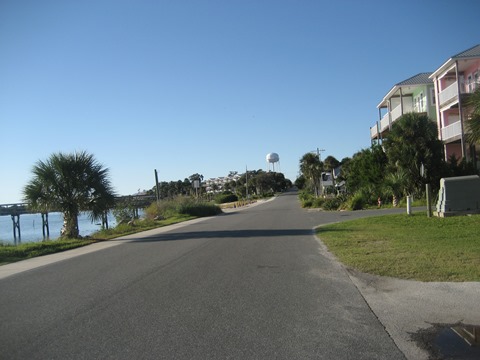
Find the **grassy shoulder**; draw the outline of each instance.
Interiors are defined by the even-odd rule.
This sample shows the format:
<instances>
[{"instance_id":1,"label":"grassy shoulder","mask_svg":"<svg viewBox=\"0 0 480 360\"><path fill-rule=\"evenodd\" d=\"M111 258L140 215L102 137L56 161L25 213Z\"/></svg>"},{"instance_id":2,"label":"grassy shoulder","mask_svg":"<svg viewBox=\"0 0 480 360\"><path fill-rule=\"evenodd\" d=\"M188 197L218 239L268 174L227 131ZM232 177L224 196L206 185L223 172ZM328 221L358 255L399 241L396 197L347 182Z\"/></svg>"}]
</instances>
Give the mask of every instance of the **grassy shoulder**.
<instances>
[{"instance_id":1,"label":"grassy shoulder","mask_svg":"<svg viewBox=\"0 0 480 360\"><path fill-rule=\"evenodd\" d=\"M156 228L170 225L190 220L196 218L196 216L186 215L187 214L179 215L175 215L163 220L152 220L144 219L135 221L133 224L120 224L113 228L99 231L95 233L90 237L96 241L109 240L115 238L140 232L150 230Z\"/></svg>"},{"instance_id":2,"label":"grassy shoulder","mask_svg":"<svg viewBox=\"0 0 480 360\"><path fill-rule=\"evenodd\" d=\"M317 229L317 234L335 256L346 265L363 272L384 276L425 281L480 281L480 234L478 230L480 226L480 215L444 218L433 217L429 218L423 213L388 215L361 219L323 226Z\"/></svg>"},{"instance_id":3,"label":"grassy shoulder","mask_svg":"<svg viewBox=\"0 0 480 360\"><path fill-rule=\"evenodd\" d=\"M39 242L24 243L19 245L6 244L0 245L0 265L11 263L39 256L51 254L68 250L84 246L96 242L95 239L68 239L50 240Z\"/></svg>"},{"instance_id":4,"label":"grassy shoulder","mask_svg":"<svg viewBox=\"0 0 480 360\"><path fill-rule=\"evenodd\" d=\"M77 239L60 239L37 242L24 243L19 245L7 244L0 245L0 265L2 265L30 258L56 253L84 246L97 242L113 239L119 237L170 225L182 222L196 218L196 216L184 215L176 215L164 220L138 220L131 224L122 224L114 228L106 230L101 230L88 237Z\"/></svg>"},{"instance_id":5,"label":"grassy shoulder","mask_svg":"<svg viewBox=\"0 0 480 360\"><path fill-rule=\"evenodd\" d=\"M30 258L59 252L91 244L95 242L107 240L185 221L201 217L212 216L222 213L220 207L214 204L208 203L185 197L151 204L145 211L145 218L136 220L132 222L130 218L127 224L122 222L114 228L97 232L88 237L79 239L61 239L38 242L26 243L20 245L6 244L0 244L0 265L6 264ZM123 213L131 215L127 208L123 208L117 212L121 215Z\"/></svg>"}]
</instances>

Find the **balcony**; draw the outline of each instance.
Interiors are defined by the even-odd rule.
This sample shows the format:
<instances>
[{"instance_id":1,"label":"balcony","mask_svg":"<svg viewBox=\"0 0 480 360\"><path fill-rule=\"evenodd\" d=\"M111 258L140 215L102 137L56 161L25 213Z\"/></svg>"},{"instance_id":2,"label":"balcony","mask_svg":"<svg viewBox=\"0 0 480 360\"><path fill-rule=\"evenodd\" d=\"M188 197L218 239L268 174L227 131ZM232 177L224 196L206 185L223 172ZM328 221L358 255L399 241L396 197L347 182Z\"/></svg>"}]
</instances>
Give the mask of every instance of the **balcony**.
<instances>
[{"instance_id":1,"label":"balcony","mask_svg":"<svg viewBox=\"0 0 480 360\"><path fill-rule=\"evenodd\" d=\"M446 142L457 140L459 136L461 136L462 132L461 121L458 121L454 123L442 128L441 130L442 138L443 141Z\"/></svg>"},{"instance_id":2,"label":"balcony","mask_svg":"<svg viewBox=\"0 0 480 360\"><path fill-rule=\"evenodd\" d=\"M389 128L390 120L390 116L392 124L394 122L404 114L414 111L413 105L409 104L404 104L403 109L403 113L402 111L402 107L401 105L397 105L391 112L384 115L380 121L380 132L382 132L388 129Z\"/></svg>"},{"instance_id":3,"label":"balcony","mask_svg":"<svg viewBox=\"0 0 480 360\"><path fill-rule=\"evenodd\" d=\"M371 139L374 139L379 138L378 124L376 123L375 125L370 128L370 133Z\"/></svg>"},{"instance_id":4,"label":"balcony","mask_svg":"<svg viewBox=\"0 0 480 360\"><path fill-rule=\"evenodd\" d=\"M410 112L414 111L414 109L412 105L410 105L404 104L403 108L403 112L402 110L402 106L400 105L396 106L391 112L392 123L402 116L403 115Z\"/></svg>"},{"instance_id":5,"label":"balcony","mask_svg":"<svg viewBox=\"0 0 480 360\"><path fill-rule=\"evenodd\" d=\"M380 132L382 133L389 128L389 113L388 113L384 115L380 121Z\"/></svg>"},{"instance_id":6,"label":"balcony","mask_svg":"<svg viewBox=\"0 0 480 360\"><path fill-rule=\"evenodd\" d=\"M442 106L458 98L458 83L456 80L454 83L450 85L439 93L439 102L440 106Z\"/></svg>"}]
</instances>

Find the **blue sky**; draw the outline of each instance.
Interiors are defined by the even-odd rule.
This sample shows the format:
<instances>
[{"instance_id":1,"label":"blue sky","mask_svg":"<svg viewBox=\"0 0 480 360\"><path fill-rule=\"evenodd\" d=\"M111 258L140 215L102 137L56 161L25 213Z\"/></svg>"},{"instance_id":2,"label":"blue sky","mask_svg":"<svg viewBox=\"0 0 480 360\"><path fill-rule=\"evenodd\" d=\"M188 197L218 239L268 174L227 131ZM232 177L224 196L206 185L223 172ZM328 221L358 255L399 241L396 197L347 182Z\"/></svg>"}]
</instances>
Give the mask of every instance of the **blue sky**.
<instances>
[{"instance_id":1,"label":"blue sky","mask_svg":"<svg viewBox=\"0 0 480 360\"><path fill-rule=\"evenodd\" d=\"M276 151L280 156L280 170L293 181L297 177L299 159L304 153L321 148L323 158L331 154L340 160L370 146L369 129L378 118L377 105L394 84L418 73L435 70L451 56L480 43L477 16L480 12L480 3L476 0L373 1L341 0L336 1L268 0L208 1L82 0L2 0L0 8L0 204L22 201L22 189L31 177L31 169L37 160L45 160L54 152L88 151L110 170L112 183L119 194L131 194L154 186L154 169L158 170L160 181L184 179L194 173L201 173L207 178L227 175L230 170L267 169L265 155Z\"/></svg>"}]
</instances>

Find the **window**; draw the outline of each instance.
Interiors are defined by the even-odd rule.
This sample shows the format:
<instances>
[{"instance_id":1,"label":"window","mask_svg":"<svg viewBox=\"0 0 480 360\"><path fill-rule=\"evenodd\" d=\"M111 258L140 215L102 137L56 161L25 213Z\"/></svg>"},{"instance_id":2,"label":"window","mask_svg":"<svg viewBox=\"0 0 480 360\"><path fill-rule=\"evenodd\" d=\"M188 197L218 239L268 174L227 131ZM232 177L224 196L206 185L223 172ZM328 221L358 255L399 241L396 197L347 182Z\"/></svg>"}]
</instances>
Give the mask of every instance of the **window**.
<instances>
[{"instance_id":1,"label":"window","mask_svg":"<svg viewBox=\"0 0 480 360\"><path fill-rule=\"evenodd\" d=\"M424 102L424 94L425 93L421 92L414 98L414 108L416 111L417 112L423 112L425 111Z\"/></svg>"},{"instance_id":2,"label":"window","mask_svg":"<svg viewBox=\"0 0 480 360\"><path fill-rule=\"evenodd\" d=\"M431 106L435 106L436 104L436 98L435 89L433 86L430 90L430 98Z\"/></svg>"},{"instance_id":3,"label":"window","mask_svg":"<svg viewBox=\"0 0 480 360\"><path fill-rule=\"evenodd\" d=\"M469 76L468 74L467 81L467 90L469 93L473 92L474 88L473 79L471 73Z\"/></svg>"}]
</instances>

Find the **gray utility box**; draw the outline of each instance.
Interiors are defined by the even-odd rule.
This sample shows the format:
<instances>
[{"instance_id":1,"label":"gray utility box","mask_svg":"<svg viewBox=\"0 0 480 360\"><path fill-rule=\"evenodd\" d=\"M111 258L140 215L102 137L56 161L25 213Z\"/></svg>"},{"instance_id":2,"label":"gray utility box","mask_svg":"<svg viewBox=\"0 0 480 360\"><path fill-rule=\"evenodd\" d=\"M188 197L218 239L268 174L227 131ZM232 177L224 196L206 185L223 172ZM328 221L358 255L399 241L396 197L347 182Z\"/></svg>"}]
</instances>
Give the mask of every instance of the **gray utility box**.
<instances>
[{"instance_id":1,"label":"gray utility box","mask_svg":"<svg viewBox=\"0 0 480 360\"><path fill-rule=\"evenodd\" d=\"M455 215L480 213L480 178L478 175L467 176L446 178L440 179L440 187L437 205L436 206L436 215L440 217Z\"/></svg>"}]
</instances>

